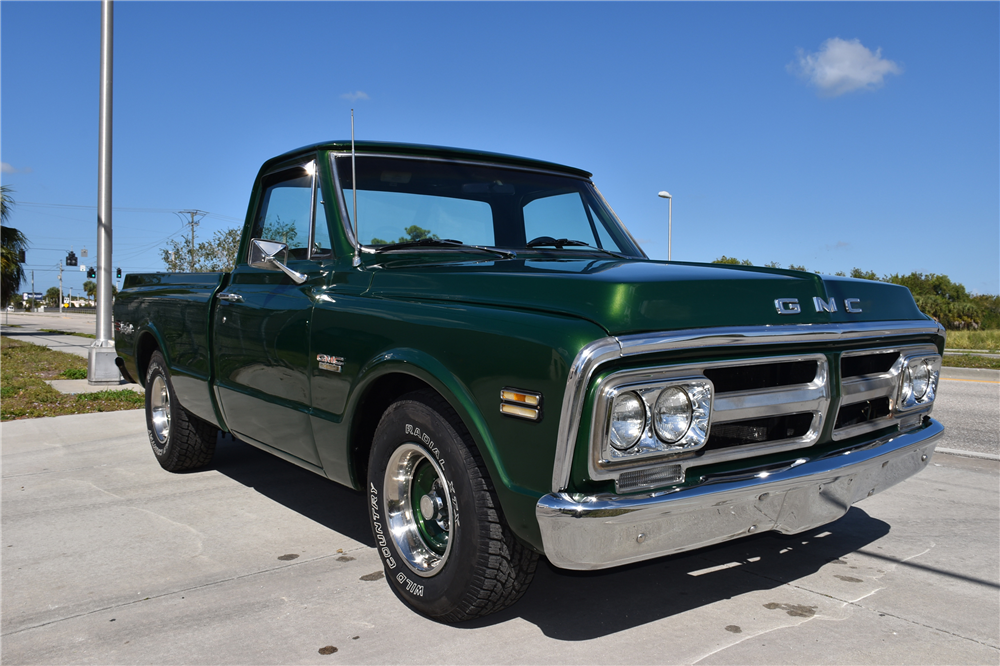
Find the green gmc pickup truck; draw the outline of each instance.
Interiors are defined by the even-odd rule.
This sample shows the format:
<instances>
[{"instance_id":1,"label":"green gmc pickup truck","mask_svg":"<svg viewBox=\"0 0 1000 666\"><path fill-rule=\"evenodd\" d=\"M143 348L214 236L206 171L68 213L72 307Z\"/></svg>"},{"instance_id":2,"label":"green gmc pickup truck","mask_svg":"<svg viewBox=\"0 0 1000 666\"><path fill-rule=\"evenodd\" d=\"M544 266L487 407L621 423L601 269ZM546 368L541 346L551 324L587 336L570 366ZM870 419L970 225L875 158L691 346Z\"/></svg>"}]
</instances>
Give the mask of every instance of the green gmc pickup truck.
<instances>
[{"instance_id":1,"label":"green gmc pickup truck","mask_svg":"<svg viewBox=\"0 0 1000 666\"><path fill-rule=\"evenodd\" d=\"M836 520L858 501L913 475L925 466L944 428L929 417L938 385L945 330L918 310L907 289L888 284L784 270L649 260L583 170L541 161L476 151L414 145L351 141L313 144L265 162L254 184L235 268L231 273L128 275L114 307L116 349L122 374L144 385L149 442L161 466L174 472L210 464L219 430L365 494L373 533L389 583L406 603L427 616L449 623L482 616L510 605L525 592L541 554L557 567L589 571L676 553L768 530L793 534Z\"/></svg>"}]
</instances>

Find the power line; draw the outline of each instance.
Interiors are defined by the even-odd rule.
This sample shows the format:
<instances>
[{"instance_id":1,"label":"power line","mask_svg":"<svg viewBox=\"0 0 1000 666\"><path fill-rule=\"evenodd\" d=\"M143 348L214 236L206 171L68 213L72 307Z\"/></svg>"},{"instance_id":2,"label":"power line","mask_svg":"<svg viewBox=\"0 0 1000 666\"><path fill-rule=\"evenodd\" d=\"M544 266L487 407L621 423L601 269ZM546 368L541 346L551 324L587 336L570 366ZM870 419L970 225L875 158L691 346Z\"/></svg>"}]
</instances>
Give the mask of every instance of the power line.
<instances>
[{"instance_id":1,"label":"power line","mask_svg":"<svg viewBox=\"0 0 1000 666\"><path fill-rule=\"evenodd\" d=\"M17 201L18 206L25 205L29 206L42 207L67 208L96 210L97 206L91 205L61 204L21 201ZM176 213L175 209L144 208L138 207L113 207L112 211L124 212L159 213ZM223 215L215 213L201 211L204 215L226 220L243 223L243 219Z\"/></svg>"}]
</instances>

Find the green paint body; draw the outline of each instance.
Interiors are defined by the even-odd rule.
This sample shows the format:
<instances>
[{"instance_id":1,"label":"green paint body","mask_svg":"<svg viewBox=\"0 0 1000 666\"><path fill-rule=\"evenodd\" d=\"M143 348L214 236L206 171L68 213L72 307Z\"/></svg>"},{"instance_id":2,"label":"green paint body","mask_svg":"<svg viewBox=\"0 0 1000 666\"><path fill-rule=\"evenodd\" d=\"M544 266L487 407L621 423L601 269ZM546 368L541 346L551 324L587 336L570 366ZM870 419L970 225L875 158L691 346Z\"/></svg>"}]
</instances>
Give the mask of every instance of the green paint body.
<instances>
[{"instance_id":1,"label":"green paint body","mask_svg":"<svg viewBox=\"0 0 1000 666\"><path fill-rule=\"evenodd\" d=\"M277 166L313 157L318 165L319 193L326 203L339 200L329 153L350 150L347 142L314 145L273 159L264 164L254 186L236 269L230 274L128 274L115 306L116 346L127 372L143 384L147 356L157 347L164 353L181 404L192 413L249 442L340 483L363 489L368 445L379 413L371 410L398 390L429 385L449 402L466 425L487 466L508 523L522 541L542 549L534 511L538 498L550 491L560 411L570 366L584 345L609 336L716 327L925 320L905 287L775 269L653 261L646 258L582 257L565 252L519 252L517 259L499 259L483 253L427 252L362 256L358 266L342 208L327 203L323 206L334 252L327 259L287 261L289 267L307 276L299 285L281 273L247 266L250 229L261 193L261 178ZM532 160L463 150L366 142L357 144L358 154L374 153L487 162L589 178L587 171ZM542 416L538 423L500 414L500 390L509 387L543 394ZM592 394L584 405L569 492L608 491L608 485L588 481L586 459ZM600 377L619 368L725 358L725 349L631 358L602 367ZM778 314L775 299L797 299L802 311L794 316ZM319 367L319 354L344 360L336 373ZM239 290L243 303L224 303L214 297L223 290ZM814 311L816 297L837 305L836 312ZM832 362L838 349L814 345L795 349L828 353ZM760 349L760 355L780 354L791 347ZM850 297L859 313L848 313L843 302ZM732 355L746 357L745 347ZM819 446L830 441L825 432Z\"/></svg>"}]
</instances>

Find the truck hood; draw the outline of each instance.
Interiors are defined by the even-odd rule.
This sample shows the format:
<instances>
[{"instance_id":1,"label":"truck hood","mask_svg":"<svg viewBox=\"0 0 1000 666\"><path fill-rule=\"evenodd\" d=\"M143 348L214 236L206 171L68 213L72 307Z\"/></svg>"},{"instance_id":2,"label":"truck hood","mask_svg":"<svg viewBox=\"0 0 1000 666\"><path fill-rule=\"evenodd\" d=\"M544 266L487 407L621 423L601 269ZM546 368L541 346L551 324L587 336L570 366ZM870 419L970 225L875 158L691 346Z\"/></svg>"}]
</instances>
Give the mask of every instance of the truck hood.
<instances>
[{"instance_id":1,"label":"truck hood","mask_svg":"<svg viewBox=\"0 0 1000 666\"><path fill-rule=\"evenodd\" d=\"M542 258L406 266L397 264L375 272L368 295L379 298L443 301L505 307L571 316L591 321L613 335L707 327L842 323L925 319L906 287L871 281L768 268L639 260L601 259L595 260ZM799 304L799 314L778 314L776 299L788 299L785 309L794 309L791 298ZM832 303L836 311L828 312L814 301L818 298L829 308ZM861 312L849 312L844 300L851 299L850 307Z\"/></svg>"}]
</instances>

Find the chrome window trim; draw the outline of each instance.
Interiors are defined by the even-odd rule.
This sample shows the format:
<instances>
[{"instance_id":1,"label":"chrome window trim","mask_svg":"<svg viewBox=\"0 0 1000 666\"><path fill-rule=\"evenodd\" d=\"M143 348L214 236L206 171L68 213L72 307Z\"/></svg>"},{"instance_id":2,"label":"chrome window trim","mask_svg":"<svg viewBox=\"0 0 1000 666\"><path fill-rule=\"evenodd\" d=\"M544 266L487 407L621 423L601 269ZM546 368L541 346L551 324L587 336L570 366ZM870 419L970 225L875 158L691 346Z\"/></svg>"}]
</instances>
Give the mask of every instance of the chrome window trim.
<instances>
[{"instance_id":1,"label":"chrome window trim","mask_svg":"<svg viewBox=\"0 0 1000 666\"><path fill-rule=\"evenodd\" d=\"M613 373L601 381L597 388L598 399L593 406L590 435L589 473L594 480L616 479L623 472L654 468L669 463L680 464L682 478L687 467L750 457L765 450L769 453L807 447L818 441L832 398L829 365L826 355L821 353L715 361L645 369L633 369ZM704 373L712 368L735 367L798 362L814 360L817 364L815 376L809 382L777 387L720 393L713 392L709 428L717 424L770 416L811 413L813 417L808 431L803 436L699 453L704 445L686 450L645 455L639 459L604 460L610 404L607 398L620 390L627 390L641 378L643 385L669 382L682 379L697 378L709 381Z\"/></svg>"},{"instance_id":2,"label":"chrome window trim","mask_svg":"<svg viewBox=\"0 0 1000 666\"><path fill-rule=\"evenodd\" d=\"M573 456L588 385L598 367L612 360L644 354L719 346L742 346L781 344L827 343L921 335L936 335L944 339L944 327L931 320L909 320L911 321L832 324L792 324L777 326L704 328L671 333L643 334L603 338L585 345L576 356L569 369L561 409L552 476L552 493L562 492L568 487Z\"/></svg>"},{"instance_id":3,"label":"chrome window trim","mask_svg":"<svg viewBox=\"0 0 1000 666\"><path fill-rule=\"evenodd\" d=\"M347 213L347 209L342 186L336 164L336 153L329 152L329 161L334 190L340 215L339 215L342 228L345 230L348 242L352 249L352 253L359 245L354 235L353 226Z\"/></svg>"}]
</instances>

